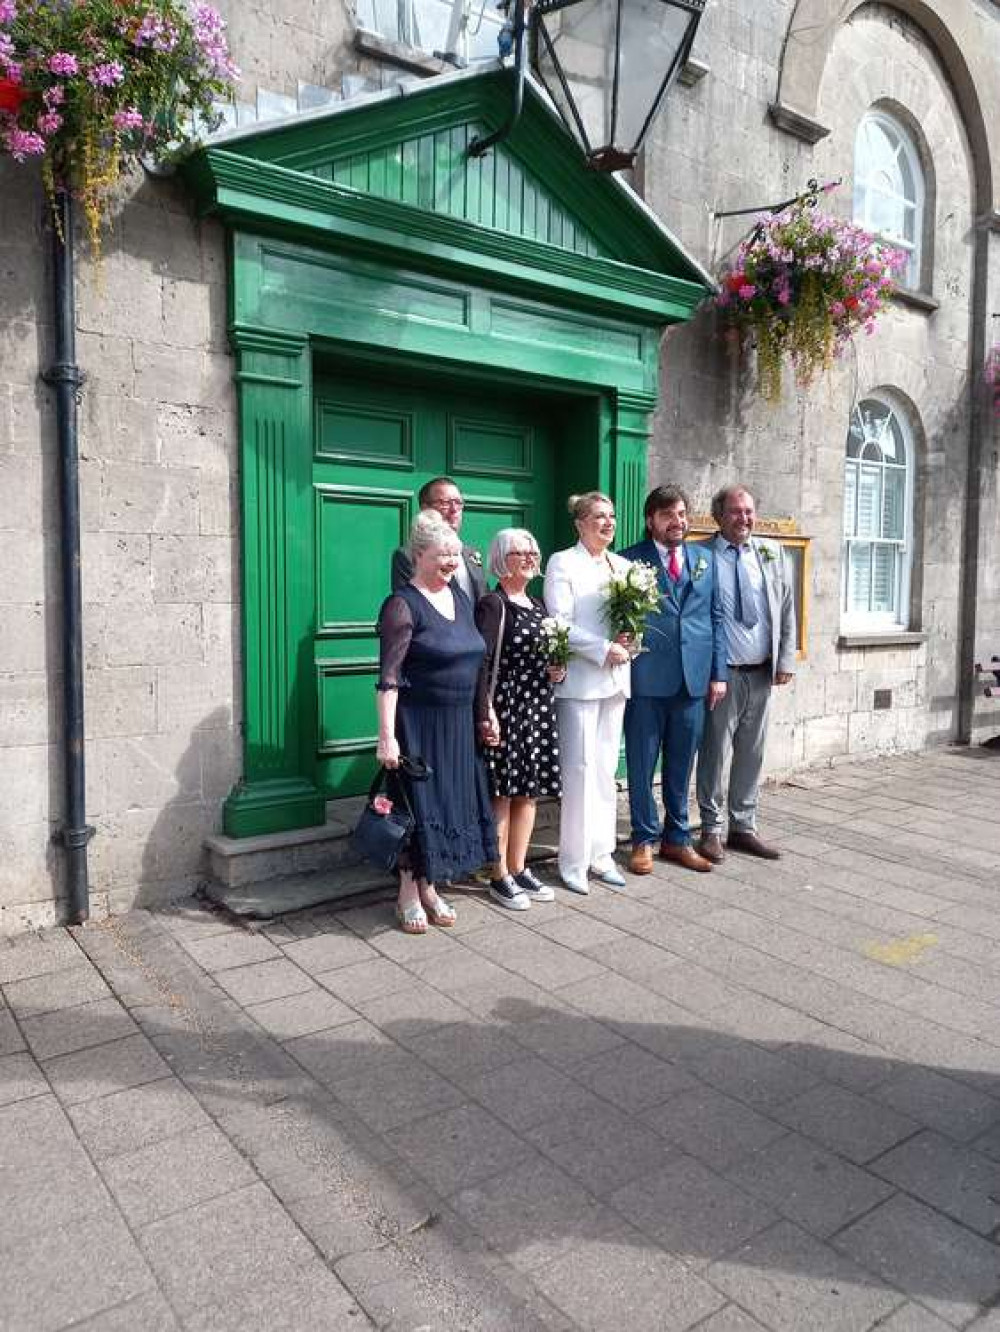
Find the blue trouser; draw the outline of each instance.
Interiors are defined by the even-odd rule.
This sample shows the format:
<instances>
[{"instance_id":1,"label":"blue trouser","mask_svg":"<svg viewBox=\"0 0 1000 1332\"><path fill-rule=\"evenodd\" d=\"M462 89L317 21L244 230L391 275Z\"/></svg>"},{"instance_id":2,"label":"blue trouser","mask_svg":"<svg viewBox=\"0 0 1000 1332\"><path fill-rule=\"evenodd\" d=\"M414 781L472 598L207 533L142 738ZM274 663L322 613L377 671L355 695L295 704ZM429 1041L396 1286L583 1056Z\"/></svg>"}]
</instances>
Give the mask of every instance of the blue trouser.
<instances>
[{"instance_id":1,"label":"blue trouser","mask_svg":"<svg viewBox=\"0 0 1000 1332\"><path fill-rule=\"evenodd\" d=\"M705 707L704 698L693 698L684 690L670 697L632 697L625 708L624 729L633 846L662 841L678 845L691 844L691 836L688 812L688 795L692 770L702 733ZM653 789L655 766L661 760L661 787L665 816L661 835Z\"/></svg>"}]
</instances>

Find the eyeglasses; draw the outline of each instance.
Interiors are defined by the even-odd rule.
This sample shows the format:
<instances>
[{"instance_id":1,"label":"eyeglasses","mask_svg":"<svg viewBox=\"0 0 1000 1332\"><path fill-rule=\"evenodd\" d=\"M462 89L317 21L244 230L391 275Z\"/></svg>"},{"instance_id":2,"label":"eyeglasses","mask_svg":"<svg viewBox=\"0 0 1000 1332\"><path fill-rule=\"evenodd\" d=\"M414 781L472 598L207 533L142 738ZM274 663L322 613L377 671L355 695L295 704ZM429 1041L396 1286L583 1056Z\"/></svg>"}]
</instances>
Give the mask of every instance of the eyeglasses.
<instances>
[{"instance_id":1,"label":"eyeglasses","mask_svg":"<svg viewBox=\"0 0 1000 1332\"><path fill-rule=\"evenodd\" d=\"M540 552L536 550L524 551L526 550L512 550L508 552L508 558L514 557L529 561L536 562L540 560Z\"/></svg>"},{"instance_id":2,"label":"eyeglasses","mask_svg":"<svg viewBox=\"0 0 1000 1332\"><path fill-rule=\"evenodd\" d=\"M435 500L431 506L437 510L444 510L455 509L462 510L465 506L465 501L461 499L448 499L444 500Z\"/></svg>"}]
</instances>

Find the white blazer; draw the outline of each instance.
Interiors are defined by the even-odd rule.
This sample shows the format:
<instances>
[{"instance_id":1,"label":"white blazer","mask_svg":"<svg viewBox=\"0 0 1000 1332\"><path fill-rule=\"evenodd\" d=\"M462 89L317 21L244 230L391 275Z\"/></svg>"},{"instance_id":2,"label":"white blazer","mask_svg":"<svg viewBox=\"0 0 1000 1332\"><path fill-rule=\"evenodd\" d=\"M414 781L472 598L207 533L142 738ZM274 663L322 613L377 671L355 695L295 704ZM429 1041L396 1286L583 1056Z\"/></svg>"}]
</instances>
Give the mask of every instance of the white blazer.
<instances>
[{"instance_id":1,"label":"white blazer","mask_svg":"<svg viewBox=\"0 0 1000 1332\"><path fill-rule=\"evenodd\" d=\"M580 542L574 547L554 553L547 564L544 581L544 599L548 612L570 622L569 640L572 653L565 681L556 687L556 697L568 699L596 700L620 694L629 698L631 663L610 667L604 664L612 642L603 613L610 573L625 574L631 562L611 552L595 559Z\"/></svg>"}]
</instances>

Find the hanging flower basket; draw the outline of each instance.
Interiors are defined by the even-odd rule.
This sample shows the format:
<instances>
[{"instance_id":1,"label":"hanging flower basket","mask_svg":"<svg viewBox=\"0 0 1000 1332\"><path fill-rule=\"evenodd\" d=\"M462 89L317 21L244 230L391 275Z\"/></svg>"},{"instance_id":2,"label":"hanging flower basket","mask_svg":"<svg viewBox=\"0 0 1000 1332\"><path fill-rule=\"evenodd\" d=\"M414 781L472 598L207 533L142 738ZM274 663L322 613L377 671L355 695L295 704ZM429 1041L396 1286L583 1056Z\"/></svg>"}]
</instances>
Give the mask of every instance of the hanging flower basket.
<instances>
[{"instance_id":1,"label":"hanging flower basket","mask_svg":"<svg viewBox=\"0 0 1000 1332\"><path fill-rule=\"evenodd\" d=\"M57 190L71 190L82 202L92 249L99 253L99 236L109 197L123 168L145 155L180 145L193 136L196 127L218 124L217 102L230 97L238 72L229 57L223 20L209 5L178 0L0 0L0 152L19 162L39 158L50 199Z\"/></svg>"},{"instance_id":2,"label":"hanging flower basket","mask_svg":"<svg viewBox=\"0 0 1000 1332\"><path fill-rule=\"evenodd\" d=\"M783 360L790 359L798 385L808 388L818 373L827 369L856 331L872 332L895 287L893 275L907 263L905 254L855 225L817 211L807 199L762 219L748 239L739 246L735 259L722 278L716 303L729 328L742 343L756 348L759 388L766 401L777 401L781 396Z\"/></svg>"}]
</instances>

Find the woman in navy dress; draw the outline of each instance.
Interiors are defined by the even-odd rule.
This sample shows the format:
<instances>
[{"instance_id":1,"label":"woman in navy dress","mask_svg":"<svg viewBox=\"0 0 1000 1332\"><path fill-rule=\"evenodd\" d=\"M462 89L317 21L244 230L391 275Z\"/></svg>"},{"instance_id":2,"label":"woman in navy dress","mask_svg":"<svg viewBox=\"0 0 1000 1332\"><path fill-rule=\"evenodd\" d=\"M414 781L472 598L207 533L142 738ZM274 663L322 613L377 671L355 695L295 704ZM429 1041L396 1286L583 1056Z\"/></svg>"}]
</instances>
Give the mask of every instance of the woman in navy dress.
<instances>
[{"instance_id":1,"label":"woman in navy dress","mask_svg":"<svg viewBox=\"0 0 1000 1332\"><path fill-rule=\"evenodd\" d=\"M456 919L454 909L437 894L434 881L453 880L497 859L497 841L485 772L476 749L474 705L477 678L485 651L484 640L475 626L472 603L452 579L462 554L458 538L437 514L420 513L408 542L413 565L412 580L384 602L379 616L380 672L377 693L379 729L376 757L403 787L415 817L415 833L401 860L397 917L405 933L426 933L427 923L449 927ZM424 760L432 772L426 780L412 780L399 767L401 755Z\"/></svg>"}]
</instances>

